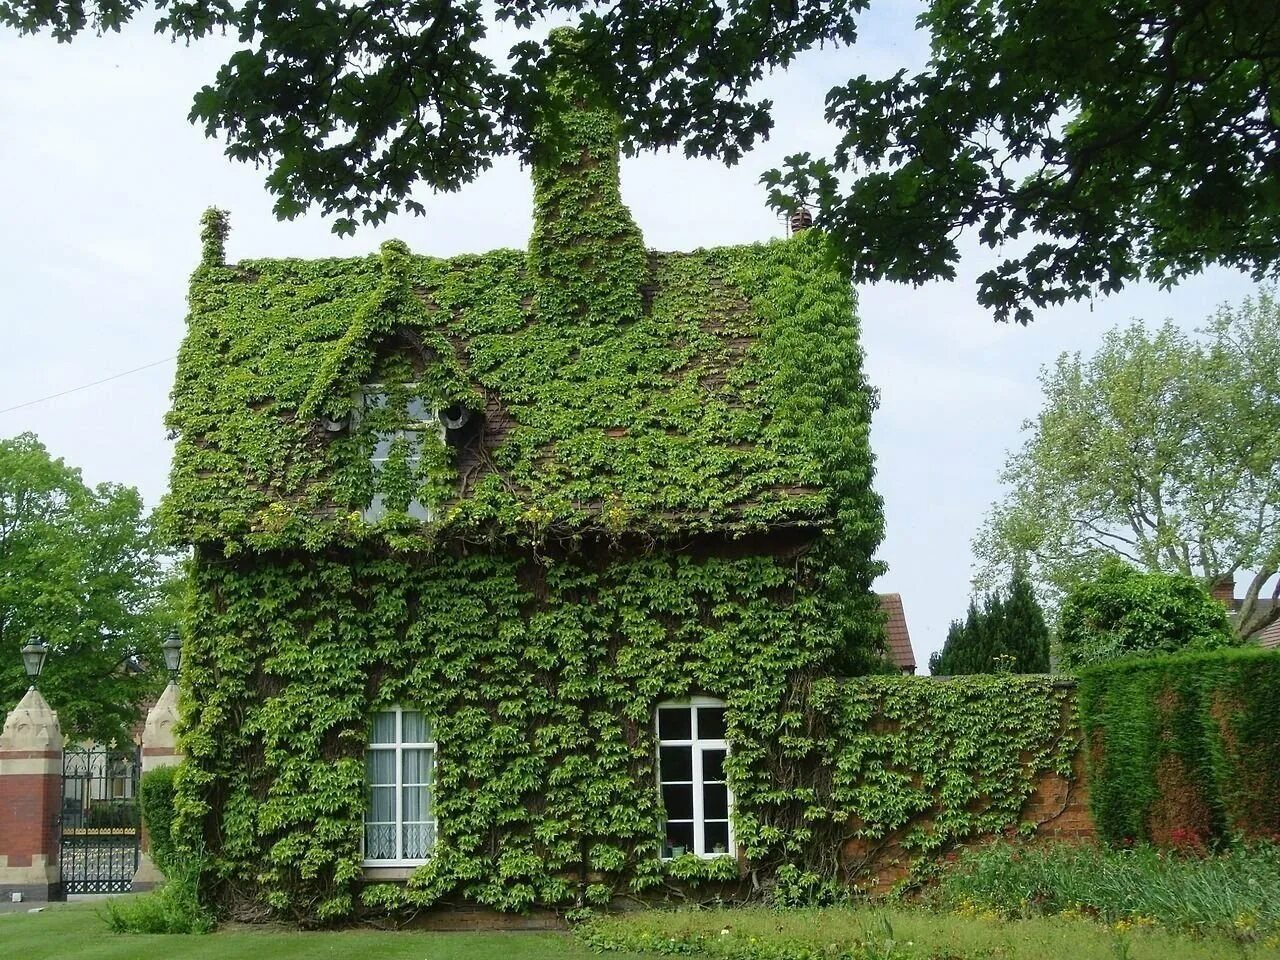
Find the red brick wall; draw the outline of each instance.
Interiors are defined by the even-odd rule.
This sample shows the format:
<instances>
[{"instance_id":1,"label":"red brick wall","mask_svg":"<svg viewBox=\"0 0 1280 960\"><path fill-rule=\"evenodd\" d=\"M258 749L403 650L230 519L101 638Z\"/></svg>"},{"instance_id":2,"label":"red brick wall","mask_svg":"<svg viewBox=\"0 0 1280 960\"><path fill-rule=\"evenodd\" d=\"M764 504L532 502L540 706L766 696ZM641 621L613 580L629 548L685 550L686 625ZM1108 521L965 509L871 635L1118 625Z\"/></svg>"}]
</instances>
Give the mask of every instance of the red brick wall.
<instances>
[{"instance_id":1,"label":"red brick wall","mask_svg":"<svg viewBox=\"0 0 1280 960\"><path fill-rule=\"evenodd\" d=\"M54 823L60 805L61 779L58 774L6 774L0 777L0 854L7 855L9 867L31 866L33 854L47 854L49 864L57 862L57 840Z\"/></svg>"},{"instance_id":2,"label":"red brick wall","mask_svg":"<svg viewBox=\"0 0 1280 960\"><path fill-rule=\"evenodd\" d=\"M1097 837L1089 809L1088 785L1085 779L1084 753L1080 750L1074 760L1072 777L1068 779L1054 774L1043 777L1023 808L1020 821L1038 823L1035 836L1026 842L1041 840L1092 841ZM885 894L908 873L916 857L900 843L905 830L900 830L881 841L873 842L857 839L847 842L843 852L844 865L850 880L873 896ZM976 846L996 838L989 836L974 839L968 846Z\"/></svg>"}]
</instances>

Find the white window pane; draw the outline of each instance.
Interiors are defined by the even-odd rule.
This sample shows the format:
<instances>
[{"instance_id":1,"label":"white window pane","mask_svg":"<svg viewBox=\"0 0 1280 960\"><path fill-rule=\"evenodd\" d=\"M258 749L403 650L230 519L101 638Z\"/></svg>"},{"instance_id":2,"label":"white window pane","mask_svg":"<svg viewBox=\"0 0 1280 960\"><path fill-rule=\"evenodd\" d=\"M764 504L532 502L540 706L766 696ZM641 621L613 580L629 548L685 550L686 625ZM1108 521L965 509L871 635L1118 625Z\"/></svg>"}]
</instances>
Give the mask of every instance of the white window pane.
<instances>
[{"instance_id":1,"label":"white window pane","mask_svg":"<svg viewBox=\"0 0 1280 960\"><path fill-rule=\"evenodd\" d=\"M431 726L427 721L426 715L416 710L407 710L400 715L400 739L402 743L431 743Z\"/></svg>"},{"instance_id":2,"label":"white window pane","mask_svg":"<svg viewBox=\"0 0 1280 960\"><path fill-rule=\"evenodd\" d=\"M363 406L367 409L378 409L386 406L388 399L387 393L379 388L369 387L362 388L362 398Z\"/></svg>"},{"instance_id":3,"label":"white window pane","mask_svg":"<svg viewBox=\"0 0 1280 960\"><path fill-rule=\"evenodd\" d=\"M402 819L407 822L421 822L430 818L430 805L429 788L425 785L420 786L406 786L402 788Z\"/></svg>"},{"instance_id":4,"label":"white window pane","mask_svg":"<svg viewBox=\"0 0 1280 960\"><path fill-rule=\"evenodd\" d=\"M365 830L365 858L373 860L383 860L394 859L396 855L395 846L396 831L394 823L379 824L367 823Z\"/></svg>"},{"instance_id":5,"label":"white window pane","mask_svg":"<svg viewBox=\"0 0 1280 960\"><path fill-rule=\"evenodd\" d=\"M433 823L405 823L402 828L403 849L402 854L405 859L423 859L428 855L434 844L435 827Z\"/></svg>"},{"instance_id":6,"label":"white window pane","mask_svg":"<svg viewBox=\"0 0 1280 960\"><path fill-rule=\"evenodd\" d=\"M412 398L408 400L406 411L409 421L425 422L434 421L437 417L432 405L422 398Z\"/></svg>"},{"instance_id":7,"label":"white window pane","mask_svg":"<svg viewBox=\"0 0 1280 960\"><path fill-rule=\"evenodd\" d=\"M408 503L406 512L410 518L426 521L430 519L430 510L415 498Z\"/></svg>"},{"instance_id":8,"label":"white window pane","mask_svg":"<svg viewBox=\"0 0 1280 960\"><path fill-rule=\"evenodd\" d=\"M403 754L403 768L402 783L416 785L427 784L431 783L431 773L432 751L428 749L404 749Z\"/></svg>"},{"instance_id":9,"label":"white window pane","mask_svg":"<svg viewBox=\"0 0 1280 960\"><path fill-rule=\"evenodd\" d=\"M396 712L388 711L378 713L374 715L370 742L376 744L394 744L396 740Z\"/></svg>"},{"instance_id":10,"label":"white window pane","mask_svg":"<svg viewBox=\"0 0 1280 960\"><path fill-rule=\"evenodd\" d=\"M395 822L395 786L376 786L371 789L370 806L367 818L370 823L376 823Z\"/></svg>"},{"instance_id":11,"label":"white window pane","mask_svg":"<svg viewBox=\"0 0 1280 960\"><path fill-rule=\"evenodd\" d=\"M385 461L389 455L395 434L389 433L381 433L375 435L375 441L372 455L372 459L375 463Z\"/></svg>"},{"instance_id":12,"label":"white window pane","mask_svg":"<svg viewBox=\"0 0 1280 960\"><path fill-rule=\"evenodd\" d=\"M362 515L364 520L372 522L380 519L386 515L386 508L383 496L379 493L374 496L368 507L365 508Z\"/></svg>"},{"instance_id":13,"label":"white window pane","mask_svg":"<svg viewBox=\"0 0 1280 960\"><path fill-rule=\"evenodd\" d=\"M395 750L370 749L366 755L366 782L372 786L395 785Z\"/></svg>"}]
</instances>

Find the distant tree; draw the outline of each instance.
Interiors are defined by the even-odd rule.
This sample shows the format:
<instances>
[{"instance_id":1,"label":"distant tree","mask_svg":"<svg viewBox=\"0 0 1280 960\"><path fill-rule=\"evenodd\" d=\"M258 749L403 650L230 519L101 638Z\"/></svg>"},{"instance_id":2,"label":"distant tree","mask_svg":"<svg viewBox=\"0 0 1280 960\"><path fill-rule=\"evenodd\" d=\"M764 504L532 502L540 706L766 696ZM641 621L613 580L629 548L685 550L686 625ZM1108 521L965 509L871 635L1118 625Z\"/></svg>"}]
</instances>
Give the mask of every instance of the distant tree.
<instances>
[{"instance_id":1,"label":"distant tree","mask_svg":"<svg viewBox=\"0 0 1280 960\"><path fill-rule=\"evenodd\" d=\"M1055 601L1094 575L1104 557L1116 557L1142 570L1183 574L1209 586L1251 572L1235 627L1240 637L1250 637L1280 617L1280 603L1259 604L1263 590L1280 569L1280 304L1265 290L1235 309L1221 308L1196 339L1167 323L1152 334L1139 323L1110 331L1093 357L1062 354L1054 368L1041 371L1044 409L1024 427L1029 435L1023 447L1010 457L1003 476L1009 492L993 508L973 547L982 564L981 583L997 579L1012 567L1025 567L1034 581ZM1270 597L1280 598L1280 581Z\"/></svg>"},{"instance_id":2,"label":"distant tree","mask_svg":"<svg viewBox=\"0 0 1280 960\"><path fill-rule=\"evenodd\" d=\"M837 145L828 158L798 152L765 178L774 205L784 210L806 197L857 279L914 282L955 276L964 231L996 250L1036 237L979 277L978 299L1000 318L1031 319L1032 308L1113 292L1138 279L1172 284L1215 263L1272 276L1280 262L1280 193L1275 158L1280 149L1280 24L1273 0L932 0L917 21L929 33L931 56L922 71L839 78L825 98ZM613 0L383 0L377 4L270 0L0 0L0 23L70 41L85 30L114 31L154 7L156 32L187 43L213 33L236 35L241 46L195 98L189 115L235 159L265 165L278 216L292 218L315 203L343 233L402 210L424 211L414 189L456 191L506 153L527 157L557 51L539 32L551 22L573 22L583 39L579 65L597 77L620 111L627 149L683 147L686 153L735 163L772 130L775 105L759 97L754 82L815 46L854 43L868 0L683 0L678 4ZM495 21L526 31L508 50L495 49L488 32Z\"/></svg>"},{"instance_id":3,"label":"distant tree","mask_svg":"<svg viewBox=\"0 0 1280 960\"><path fill-rule=\"evenodd\" d=\"M1114 558L1106 560L1097 576L1076 586L1067 596L1061 608L1059 638L1062 666L1070 670L1124 657L1221 648L1240 642L1231 629L1223 605L1209 595L1195 578L1179 574L1143 572Z\"/></svg>"},{"instance_id":4,"label":"distant tree","mask_svg":"<svg viewBox=\"0 0 1280 960\"><path fill-rule=\"evenodd\" d=\"M77 470L52 457L33 434L0 441L0 713L12 708L28 686L18 649L37 634L51 645L39 689L58 713L63 732L79 738L124 742L145 698L157 689L164 668L158 644L175 622L179 583L166 579L140 497L135 489L110 483L88 488Z\"/></svg>"},{"instance_id":5,"label":"distant tree","mask_svg":"<svg viewBox=\"0 0 1280 960\"><path fill-rule=\"evenodd\" d=\"M983 673L1043 673L1049 671L1049 633L1043 613L1030 584L1020 573L1015 573L1005 591L987 593L980 609L976 600L971 600L965 619L952 622L943 649L930 657L930 672L934 675L953 675Z\"/></svg>"}]
</instances>

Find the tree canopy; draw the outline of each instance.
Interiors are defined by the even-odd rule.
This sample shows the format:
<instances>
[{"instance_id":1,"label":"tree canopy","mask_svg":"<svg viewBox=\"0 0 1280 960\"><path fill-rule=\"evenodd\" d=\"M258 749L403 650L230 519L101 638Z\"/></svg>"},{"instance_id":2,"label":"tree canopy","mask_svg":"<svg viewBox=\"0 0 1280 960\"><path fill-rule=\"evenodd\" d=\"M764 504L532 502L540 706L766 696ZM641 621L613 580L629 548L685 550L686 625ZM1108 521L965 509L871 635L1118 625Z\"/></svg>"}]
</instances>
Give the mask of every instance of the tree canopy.
<instances>
[{"instance_id":1,"label":"tree canopy","mask_svg":"<svg viewBox=\"0 0 1280 960\"><path fill-rule=\"evenodd\" d=\"M932 0L918 21L933 43L926 68L882 78L861 74L829 90L826 115L841 139L830 158L800 152L763 178L778 209L809 201L858 281L954 278L966 230L1007 257L980 277L978 299L1002 319L1030 320L1033 308L1113 291L1139 278L1170 284L1213 263L1270 276L1280 259L1280 14L1272 0ZM242 46L196 95L190 115L237 160L267 164L277 215L289 218L317 205L343 234L402 210L424 213L414 189L457 191L503 154L528 156L558 58L541 27L573 21L583 40L575 68L590 71L619 108L627 150L682 146L686 153L735 163L773 128L774 104L753 92L755 82L814 46L853 43L868 0L694 0L673 4L594 0L390 0L377 4L212 0L0 0L0 23L69 40L86 30L118 30L153 5L157 31L186 42L227 30ZM489 16L526 34L503 53L491 42Z\"/></svg>"},{"instance_id":2,"label":"tree canopy","mask_svg":"<svg viewBox=\"0 0 1280 960\"><path fill-rule=\"evenodd\" d=\"M1068 595L1062 606L1058 639L1063 667L1073 670L1126 657L1219 649L1235 642L1223 604L1207 594L1202 585L1187 575L1140 571L1112 557L1104 562L1096 577L1077 585Z\"/></svg>"},{"instance_id":3,"label":"tree canopy","mask_svg":"<svg viewBox=\"0 0 1280 960\"><path fill-rule=\"evenodd\" d=\"M1063 354L1041 377L1045 405L1036 420L1026 423L1027 442L1009 458L1003 477L1009 492L994 507L974 545L987 580L1014 566L1027 564L1033 578L1059 597L1094 576L1103 558L1118 558L1141 570L1183 574L1210 586L1249 573L1235 630L1246 638L1280 618L1280 584L1270 591L1270 605L1262 591L1280 570L1280 304L1265 290L1236 308L1221 307L1196 338L1167 323L1152 332L1139 323L1110 331L1093 357Z\"/></svg>"},{"instance_id":4,"label":"tree canopy","mask_svg":"<svg viewBox=\"0 0 1280 960\"><path fill-rule=\"evenodd\" d=\"M930 673L935 676L986 673L1047 673L1050 669L1048 628L1040 605L1029 582L1020 572L1015 572L1006 589L987 593L980 607L977 600L971 600L965 619L952 621L942 650L930 657Z\"/></svg>"},{"instance_id":5,"label":"tree canopy","mask_svg":"<svg viewBox=\"0 0 1280 960\"><path fill-rule=\"evenodd\" d=\"M106 742L125 742L146 696L156 690L164 667L158 644L175 624L180 582L165 575L138 492L132 488L111 484L87 487L77 470L52 457L34 435L0 439L0 714L12 708L28 685L18 650L37 635L51 647L39 685L66 734Z\"/></svg>"}]
</instances>

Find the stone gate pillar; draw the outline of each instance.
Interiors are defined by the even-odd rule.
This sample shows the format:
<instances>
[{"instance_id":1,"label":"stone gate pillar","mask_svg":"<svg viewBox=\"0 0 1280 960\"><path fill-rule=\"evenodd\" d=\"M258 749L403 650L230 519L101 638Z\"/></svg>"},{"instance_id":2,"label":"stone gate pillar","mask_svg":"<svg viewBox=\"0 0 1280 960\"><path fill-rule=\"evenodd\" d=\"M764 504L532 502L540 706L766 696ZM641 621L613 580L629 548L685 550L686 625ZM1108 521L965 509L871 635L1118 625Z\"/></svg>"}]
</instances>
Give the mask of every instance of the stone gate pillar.
<instances>
[{"instance_id":1,"label":"stone gate pillar","mask_svg":"<svg viewBox=\"0 0 1280 960\"><path fill-rule=\"evenodd\" d=\"M59 840L55 822L60 812L62 789L62 736L56 714L33 686L6 718L0 738L0 900L9 901L16 892L29 901L46 901L60 896Z\"/></svg>"},{"instance_id":2,"label":"stone gate pillar","mask_svg":"<svg viewBox=\"0 0 1280 960\"><path fill-rule=\"evenodd\" d=\"M177 743L175 728L178 717L178 688L176 683L170 681L159 699L149 712L143 730L141 750L141 770L143 775L156 768L176 765L183 759ZM165 878L150 857L150 841L144 821L139 865L132 882L132 890L137 891L149 890Z\"/></svg>"}]
</instances>

